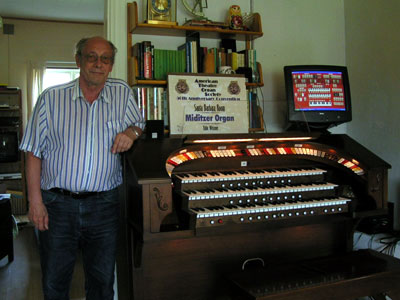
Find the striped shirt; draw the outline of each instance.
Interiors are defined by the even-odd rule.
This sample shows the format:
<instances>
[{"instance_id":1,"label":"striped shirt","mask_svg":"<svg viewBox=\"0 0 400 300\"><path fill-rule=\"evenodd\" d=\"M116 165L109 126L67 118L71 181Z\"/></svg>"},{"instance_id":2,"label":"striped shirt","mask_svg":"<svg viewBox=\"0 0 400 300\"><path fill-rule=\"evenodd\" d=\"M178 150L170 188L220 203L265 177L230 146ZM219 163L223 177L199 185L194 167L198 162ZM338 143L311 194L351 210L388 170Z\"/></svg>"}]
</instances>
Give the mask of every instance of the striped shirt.
<instances>
[{"instance_id":1,"label":"striped shirt","mask_svg":"<svg viewBox=\"0 0 400 300\"><path fill-rule=\"evenodd\" d=\"M89 191L106 191L116 187L122 183L122 168L119 154L113 154L111 150L116 134L133 125L143 129L144 124L131 89L126 83L118 79L108 79L97 100L91 104L85 100L79 86L79 78L71 82L46 89L39 97L26 129L20 146L20 150L32 152L34 156L40 158L42 163L41 178L41 188L47 190L56 187L76 192Z\"/></svg>"}]
</instances>

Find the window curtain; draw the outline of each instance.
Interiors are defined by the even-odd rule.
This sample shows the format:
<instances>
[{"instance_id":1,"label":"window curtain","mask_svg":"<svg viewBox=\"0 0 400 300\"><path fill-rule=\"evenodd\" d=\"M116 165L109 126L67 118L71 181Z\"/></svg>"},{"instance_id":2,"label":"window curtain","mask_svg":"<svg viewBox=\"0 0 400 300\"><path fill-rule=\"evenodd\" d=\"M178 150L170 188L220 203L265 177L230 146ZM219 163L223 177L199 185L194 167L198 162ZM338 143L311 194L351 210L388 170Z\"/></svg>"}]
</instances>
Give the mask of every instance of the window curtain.
<instances>
[{"instance_id":1,"label":"window curtain","mask_svg":"<svg viewBox=\"0 0 400 300\"><path fill-rule=\"evenodd\" d=\"M44 75L46 68L45 63L35 62L31 62L30 65L30 74L28 80L27 102L28 106L27 108L28 118L29 118L32 112L34 106L39 96L43 89L43 81Z\"/></svg>"}]
</instances>

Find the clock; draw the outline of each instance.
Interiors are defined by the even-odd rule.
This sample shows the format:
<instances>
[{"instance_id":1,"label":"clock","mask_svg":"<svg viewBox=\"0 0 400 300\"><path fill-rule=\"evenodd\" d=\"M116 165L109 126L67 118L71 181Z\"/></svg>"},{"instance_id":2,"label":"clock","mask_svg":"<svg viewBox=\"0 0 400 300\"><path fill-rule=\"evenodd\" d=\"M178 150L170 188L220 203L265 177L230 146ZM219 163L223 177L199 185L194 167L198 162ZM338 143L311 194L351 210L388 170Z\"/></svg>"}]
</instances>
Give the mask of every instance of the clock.
<instances>
[{"instance_id":1,"label":"clock","mask_svg":"<svg viewBox=\"0 0 400 300\"><path fill-rule=\"evenodd\" d=\"M149 24L156 24L173 25L177 25L176 20L176 0L147 0L147 18L146 22Z\"/></svg>"}]
</instances>

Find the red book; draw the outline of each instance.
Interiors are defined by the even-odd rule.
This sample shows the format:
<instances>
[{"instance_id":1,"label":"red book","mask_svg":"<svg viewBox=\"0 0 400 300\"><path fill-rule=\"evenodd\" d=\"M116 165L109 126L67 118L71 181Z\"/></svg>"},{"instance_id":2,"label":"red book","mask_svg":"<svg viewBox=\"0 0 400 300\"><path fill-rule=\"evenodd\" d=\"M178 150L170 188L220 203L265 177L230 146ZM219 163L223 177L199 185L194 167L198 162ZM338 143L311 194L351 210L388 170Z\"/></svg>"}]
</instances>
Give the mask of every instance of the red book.
<instances>
[{"instance_id":1,"label":"red book","mask_svg":"<svg viewBox=\"0 0 400 300\"><path fill-rule=\"evenodd\" d=\"M149 41L144 41L143 44L143 58L144 78L147 79L152 79L152 59L151 42Z\"/></svg>"}]
</instances>

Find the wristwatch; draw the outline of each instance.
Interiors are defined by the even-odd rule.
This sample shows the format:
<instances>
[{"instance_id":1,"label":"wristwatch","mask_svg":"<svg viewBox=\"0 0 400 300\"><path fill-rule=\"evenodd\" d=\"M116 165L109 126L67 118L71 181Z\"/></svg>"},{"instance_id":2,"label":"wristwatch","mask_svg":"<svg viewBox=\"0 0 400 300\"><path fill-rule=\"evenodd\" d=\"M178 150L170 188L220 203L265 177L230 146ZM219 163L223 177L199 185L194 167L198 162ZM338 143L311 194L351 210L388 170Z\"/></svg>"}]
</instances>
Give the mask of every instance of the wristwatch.
<instances>
[{"instance_id":1,"label":"wristwatch","mask_svg":"<svg viewBox=\"0 0 400 300\"><path fill-rule=\"evenodd\" d=\"M132 127L132 130L136 136L136 138L139 138L140 134L139 133L136 129Z\"/></svg>"}]
</instances>

